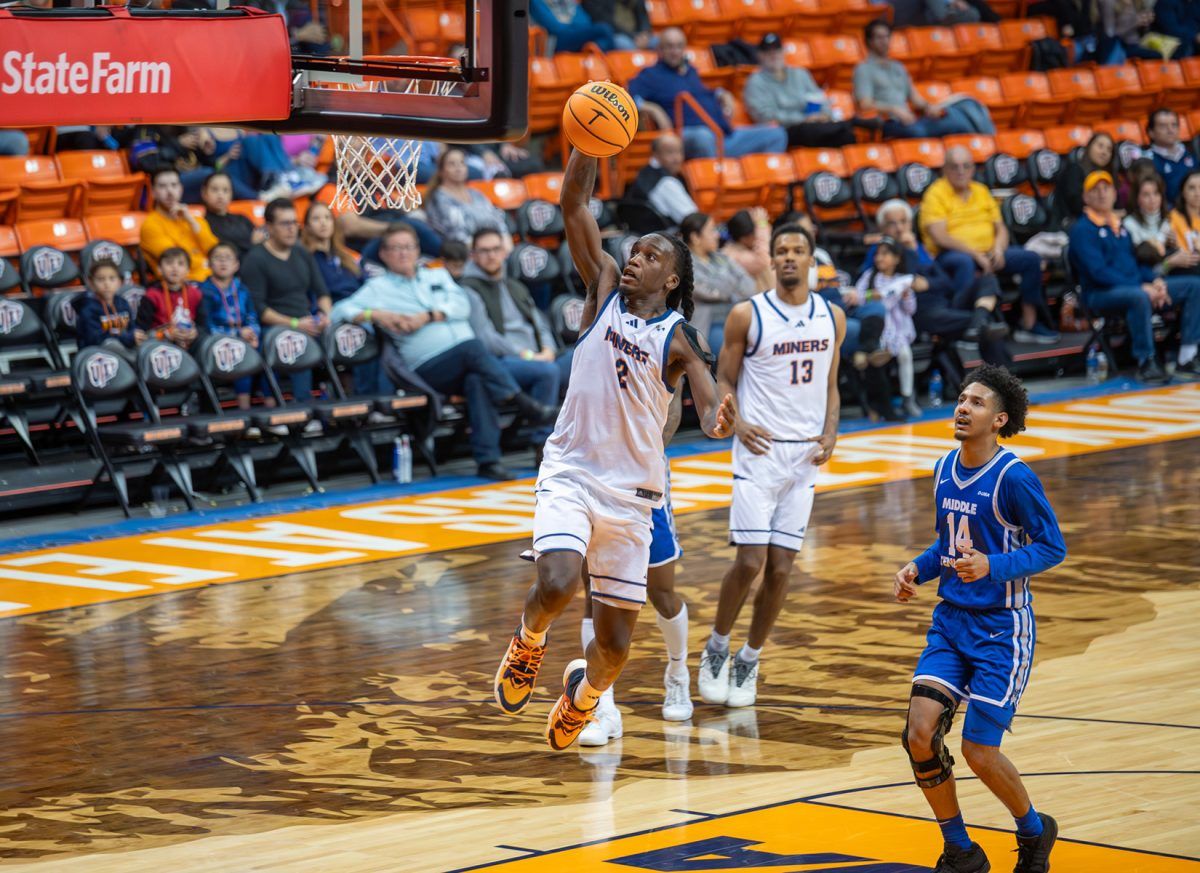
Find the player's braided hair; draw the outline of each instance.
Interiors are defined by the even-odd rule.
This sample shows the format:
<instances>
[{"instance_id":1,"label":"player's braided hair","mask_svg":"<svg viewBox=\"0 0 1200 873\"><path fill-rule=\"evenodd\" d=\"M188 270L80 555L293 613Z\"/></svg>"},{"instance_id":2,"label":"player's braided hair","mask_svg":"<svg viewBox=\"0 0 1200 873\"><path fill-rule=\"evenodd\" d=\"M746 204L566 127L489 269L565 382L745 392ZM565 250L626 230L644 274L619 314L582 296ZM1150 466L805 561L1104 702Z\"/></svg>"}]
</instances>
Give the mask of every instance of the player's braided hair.
<instances>
[{"instance_id":1,"label":"player's braided hair","mask_svg":"<svg viewBox=\"0 0 1200 873\"><path fill-rule=\"evenodd\" d=\"M679 281L677 285L668 296L666 302L669 307L682 313L686 321L690 321L694 311L693 289L694 281L691 251L681 238L674 236L667 237L673 246L675 258L675 271Z\"/></svg>"},{"instance_id":2,"label":"player's braided hair","mask_svg":"<svg viewBox=\"0 0 1200 873\"><path fill-rule=\"evenodd\" d=\"M998 433L1001 438L1009 438L1026 429L1025 421L1028 409L1028 394L1021 382L1006 367L991 365L985 363L970 372L963 381L963 388L972 383L984 385L995 393L999 401L1000 409L1008 415L1008 420Z\"/></svg>"}]
</instances>

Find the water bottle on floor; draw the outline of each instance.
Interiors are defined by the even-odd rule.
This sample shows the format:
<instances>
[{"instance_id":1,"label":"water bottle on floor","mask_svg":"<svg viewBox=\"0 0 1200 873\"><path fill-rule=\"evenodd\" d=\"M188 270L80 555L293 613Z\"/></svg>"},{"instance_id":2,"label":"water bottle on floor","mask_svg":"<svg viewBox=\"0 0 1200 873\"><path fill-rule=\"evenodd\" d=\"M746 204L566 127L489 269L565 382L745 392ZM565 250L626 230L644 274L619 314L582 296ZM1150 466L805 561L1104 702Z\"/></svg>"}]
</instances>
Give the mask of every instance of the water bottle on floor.
<instances>
[{"instance_id":1,"label":"water bottle on floor","mask_svg":"<svg viewBox=\"0 0 1200 873\"><path fill-rule=\"evenodd\" d=\"M941 407L943 402L943 379L940 370L934 370L930 376L928 389L929 397L928 401L930 406L934 408Z\"/></svg>"},{"instance_id":2,"label":"water bottle on floor","mask_svg":"<svg viewBox=\"0 0 1200 873\"><path fill-rule=\"evenodd\" d=\"M1099 368L1099 361L1101 357L1096 344L1092 344L1088 350L1086 358L1086 374L1088 384L1093 385L1100 383Z\"/></svg>"},{"instance_id":3,"label":"water bottle on floor","mask_svg":"<svg viewBox=\"0 0 1200 873\"><path fill-rule=\"evenodd\" d=\"M393 445L393 478L398 483L408 483L412 481L412 453L409 435L403 435L395 439Z\"/></svg>"},{"instance_id":4,"label":"water bottle on floor","mask_svg":"<svg viewBox=\"0 0 1200 873\"><path fill-rule=\"evenodd\" d=\"M1101 384L1107 381L1109 376L1108 367L1108 357L1102 349L1097 349L1097 383Z\"/></svg>"}]
</instances>

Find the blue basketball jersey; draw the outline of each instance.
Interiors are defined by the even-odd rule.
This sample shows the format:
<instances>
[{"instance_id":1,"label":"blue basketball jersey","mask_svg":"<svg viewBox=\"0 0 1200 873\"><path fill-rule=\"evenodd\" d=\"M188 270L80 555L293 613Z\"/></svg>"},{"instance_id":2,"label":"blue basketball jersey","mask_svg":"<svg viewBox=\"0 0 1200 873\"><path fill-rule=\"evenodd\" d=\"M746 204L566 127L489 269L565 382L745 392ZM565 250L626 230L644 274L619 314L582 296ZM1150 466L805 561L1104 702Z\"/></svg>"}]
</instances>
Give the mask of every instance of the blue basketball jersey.
<instances>
[{"instance_id":1,"label":"blue basketball jersey","mask_svg":"<svg viewBox=\"0 0 1200 873\"><path fill-rule=\"evenodd\" d=\"M1055 515L1034 472L1012 452L1002 447L985 465L972 469L962 465L957 448L941 459L935 469L935 494L937 542L916 560L921 581L939 577L939 596L951 604L969 610L1002 609L1019 610L1031 603L1030 577L1061 562L1067 552ZM970 584L960 580L954 562L972 548L988 556L990 574Z\"/></svg>"}]
</instances>

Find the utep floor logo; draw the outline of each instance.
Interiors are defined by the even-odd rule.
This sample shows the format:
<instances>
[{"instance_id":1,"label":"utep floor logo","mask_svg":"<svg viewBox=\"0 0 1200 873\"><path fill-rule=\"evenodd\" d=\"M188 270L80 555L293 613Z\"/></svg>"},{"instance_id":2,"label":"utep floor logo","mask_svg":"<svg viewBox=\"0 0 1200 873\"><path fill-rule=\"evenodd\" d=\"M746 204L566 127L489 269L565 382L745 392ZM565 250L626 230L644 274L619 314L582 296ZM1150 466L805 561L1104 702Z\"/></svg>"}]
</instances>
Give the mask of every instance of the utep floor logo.
<instances>
[{"instance_id":1,"label":"utep floor logo","mask_svg":"<svg viewBox=\"0 0 1200 873\"><path fill-rule=\"evenodd\" d=\"M675 846L609 859L608 863L661 873L708 873L718 871L769 868L787 868L788 873L930 873L930 868L904 863L881 861L870 858L831 852L780 854L752 849L759 841L729 836L720 836Z\"/></svg>"}]
</instances>

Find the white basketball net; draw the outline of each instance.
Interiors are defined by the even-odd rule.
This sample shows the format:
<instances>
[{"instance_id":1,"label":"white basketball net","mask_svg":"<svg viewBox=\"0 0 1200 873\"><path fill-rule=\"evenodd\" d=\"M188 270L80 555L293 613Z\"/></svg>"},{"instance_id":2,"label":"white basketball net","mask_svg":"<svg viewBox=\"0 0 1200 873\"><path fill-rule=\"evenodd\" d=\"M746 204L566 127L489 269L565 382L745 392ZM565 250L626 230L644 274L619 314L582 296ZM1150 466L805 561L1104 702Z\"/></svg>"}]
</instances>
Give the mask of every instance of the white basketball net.
<instances>
[{"instance_id":1,"label":"white basketball net","mask_svg":"<svg viewBox=\"0 0 1200 873\"><path fill-rule=\"evenodd\" d=\"M369 209L391 209L409 212L421 205L421 196L416 186L416 173L423 140L383 136L334 135L335 161L337 172L337 191L332 205L335 212L352 211L360 214ZM402 93L448 96L455 86L455 82L411 79ZM384 90L382 82L362 84L374 90Z\"/></svg>"}]
</instances>

